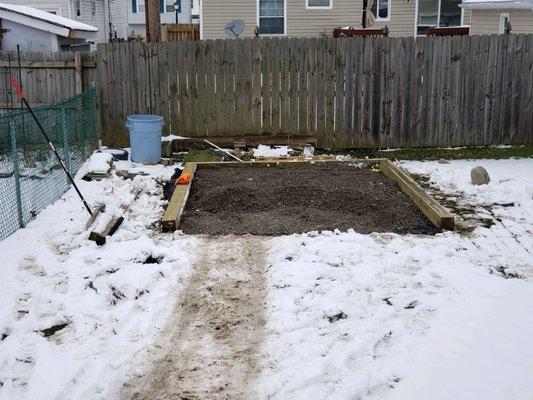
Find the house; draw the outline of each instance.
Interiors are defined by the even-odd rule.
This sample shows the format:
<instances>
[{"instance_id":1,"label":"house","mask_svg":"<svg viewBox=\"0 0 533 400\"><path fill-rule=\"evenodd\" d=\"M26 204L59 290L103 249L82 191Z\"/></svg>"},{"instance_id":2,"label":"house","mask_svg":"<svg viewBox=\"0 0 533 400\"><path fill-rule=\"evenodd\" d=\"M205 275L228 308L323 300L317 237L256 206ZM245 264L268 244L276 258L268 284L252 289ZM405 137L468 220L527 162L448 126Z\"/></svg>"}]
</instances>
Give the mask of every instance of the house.
<instances>
[{"instance_id":1,"label":"house","mask_svg":"<svg viewBox=\"0 0 533 400\"><path fill-rule=\"evenodd\" d=\"M506 23L510 22L511 32L516 34L525 33L533 33L533 0L463 0L462 8L471 12L471 34L500 34L505 32Z\"/></svg>"},{"instance_id":2,"label":"house","mask_svg":"<svg viewBox=\"0 0 533 400\"><path fill-rule=\"evenodd\" d=\"M2 31L0 44L3 51L16 50L18 44L21 51L51 51L70 50L74 48L79 48L89 41L94 39L98 31L96 27L46 12L32 7L0 3L0 20Z\"/></svg>"},{"instance_id":3,"label":"house","mask_svg":"<svg viewBox=\"0 0 533 400\"><path fill-rule=\"evenodd\" d=\"M192 1L190 0L177 0L181 10L178 14L178 20L176 20L175 4L176 0L160 0L160 4L161 24L180 23L191 23L192 17L191 19ZM129 32L144 37L146 33L145 24L145 15L144 10L145 4L145 0L129 0L127 16L128 26Z\"/></svg>"},{"instance_id":4,"label":"house","mask_svg":"<svg viewBox=\"0 0 533 400\"><path fill-rule=\"evenodd\" d=\"M454 26L469 25L470 12L460 8L460 0L201 0L200 33L202 39L225 38L224 25L232 20L239 19L244 21L246 26L242 36L253 37L256 26L262 36L301 36L310 37L324 35L331 36L334 28L347 26L362 27L363 3L372 14L367 20L373 21L372 28L380 28L387 25L391 36L409 36L424 35L428 27L437 26Z\"/></svg>"},{"instance_id":5,"label":"house","mask_svg":"<svg viewBox=\"0 0 533 400\"><path fill-rule=\"evenodd\" d=\"M96 43L105 42L111 37L128 38L127 0L30 0L27 2L24 0L9 0L9 4L30 6L43 11L63 17L78 21L98 28L98 31L93 41Z\"/></svg>"},{"instance_id":6,"label":"house","mask_svg":"<svg viewBox=\"0 0 533 400\"><path fill-rule=\"evenodd\" d=\"M29 4L22 0L10 0L10 4L23 5L28 5L34 8L94 26L99 29L93 42L98 43L106 42L111 38L126 38L137 35L144 36L145 32L144 0L29 0ZM190 23L192 18L191 9L197 8L196 14L199 14L199 0L180 0L181 8L178 18L180 23ZM160 0L161 24L176 22L176 15L174 6L175 0Z\"/></svg>"}]
</instances>

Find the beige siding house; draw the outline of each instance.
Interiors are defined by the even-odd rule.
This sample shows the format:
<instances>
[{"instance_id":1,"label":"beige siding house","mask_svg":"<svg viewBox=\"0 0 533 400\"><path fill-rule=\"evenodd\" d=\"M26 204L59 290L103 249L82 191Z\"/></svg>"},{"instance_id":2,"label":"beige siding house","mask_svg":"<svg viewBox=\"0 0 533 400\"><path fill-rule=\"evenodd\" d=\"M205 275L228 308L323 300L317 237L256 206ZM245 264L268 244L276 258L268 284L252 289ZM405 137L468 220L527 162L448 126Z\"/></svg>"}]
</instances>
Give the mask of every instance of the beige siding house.
<instances>
[{"instance_id":1,"label":"beige siding house","mask_svg":"<svg viewBox=\"0 0 533 400\"><path fill-rule=\"evenodd\" d=\"M227 38L223 28L229 21L237 19L245 21L245 29L241 37L250 37L254 35L254 31L257 25L262 35L278 36L311 37L324 34L331 36L334 28L349 26L361 28L363 8L363 0L201 0L201 38L208 39ZM387 25L391 36L411 36L423 33L428 26L455 26L467 24L470 18L470 11L462 12L459 6L459 0L367 0L376 19L372 28L380 28Z\"/></svg>"},{"instance_id":2,"label":"beige siding house","mask_svg":"<svg viewBox=\"0 0 533 400\"><path fill-rule=\"evenodd\" d=\"M510 23L512 33L518 34L523 33L533 33L533 0L465 0L462 5L463 9L471 12L471 34L477 35L484 34L495 34L504 33L506 21Z\"/></svg>"}]
</instances>

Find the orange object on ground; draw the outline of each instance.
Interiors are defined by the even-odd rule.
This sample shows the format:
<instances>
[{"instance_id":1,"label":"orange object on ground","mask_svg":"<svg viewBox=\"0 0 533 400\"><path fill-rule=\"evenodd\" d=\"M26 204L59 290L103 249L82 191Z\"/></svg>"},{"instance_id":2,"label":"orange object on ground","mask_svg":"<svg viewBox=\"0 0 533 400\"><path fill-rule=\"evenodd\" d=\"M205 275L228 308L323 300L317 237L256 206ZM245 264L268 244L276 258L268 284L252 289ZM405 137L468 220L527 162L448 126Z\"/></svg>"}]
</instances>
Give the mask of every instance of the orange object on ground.
<instances>
[{"instance_id":1,"label":"orange object on ground","mask_svg":"<svg viewBox=\"0 0 533 400\"><path fill-rule=\"evenodd\" d=\"M184 172L178 179L176 182L176 185L184 185L189 184L191 180L191 176L190 173L186 172Z\"/></svg>"}]
</instances>

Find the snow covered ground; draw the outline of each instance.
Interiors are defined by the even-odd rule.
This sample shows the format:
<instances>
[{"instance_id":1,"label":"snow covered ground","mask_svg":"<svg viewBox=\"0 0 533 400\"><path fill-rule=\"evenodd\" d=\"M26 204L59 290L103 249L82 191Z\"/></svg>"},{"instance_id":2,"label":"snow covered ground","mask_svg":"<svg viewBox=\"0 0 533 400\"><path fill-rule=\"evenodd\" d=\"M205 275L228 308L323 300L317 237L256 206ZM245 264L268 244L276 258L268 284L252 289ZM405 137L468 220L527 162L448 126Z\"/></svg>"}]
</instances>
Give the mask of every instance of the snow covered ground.
<instances>
[{"instance_id":1,"label":"snow covered ground","mask_svg":"<svg viewBox=\"0 0 533 400\"><path fill-rule=\"evenodd\" d=\"M270 251L268 329L263 355L264 370L259 380L260 398L279 399L495 399L533 399L533 393L533 230L533 159L490 161L452 161L449 165L430 162L408 162L403 165L412 172L428 174L432 183L460 203L478 211L470 217L493 218L495 223L491 228L480 227L470 234L444 233L431 237L383 234L363 235L352 232L311 233L273 239ZM469 182L469 170L476 165L485 166L492 178L490 185L474 187Z\"/></svg>"},{"instance_id":2,"label":"snow covered ground","mask_svg":"<svg viewBox=\"0 0 533 400\"><path fill-rule=\"evenodd\" d=\"M252 398L265 399L533 399L533 159L522 160L427 162L402 163L411 172L428 175L430 184L446 195L469 223L480 225L472 231L431 236L381 234L361 235L354 232L324 232L263 239L268 252L265 266L268 292L265 308L266 329ZM0 243L2 278L0 284L0 399L111 399L150 356L153 347L191 273L191 266L202 237L159 233L154 224L162 215L161 180L170 177L173 168L154 166L135 169L147 173L128 181L115 175L99 182L78 182L92 204L104 200L112 212L131 201L135 187L143 191L127 212L125 223L103 248L88 241L84 225L87 217L73 190L41 213L30 225ZM469 170L478 164L486 167L492 179L489 185L476 187L469 184ZM68 324L49 337L44 335L48 328ZM148 257L161 263L143 264ZM118 169L127 167L130 163L118 162Z\"/></svg>"},{"instance_id":3,"label":"snow covered ground","mask_svg":"<svg viewBox=\"0 0 533 400\"><path fill-rule=\"evenodd\" d=\"M87 240L88 233L84 226L88 217L72 189L61 199L40 213L36 220L0 243L1 264L0 296L0 399L107 399L121 384L133 358L145 351L164 325L177 294L188 276L189 260L184 248L193 238L174 239L174 235L161 235L152 227L162 213L161 186L157 179L168 178L173 172L171 168L156 166L140 168L149 175L126 180L116 176L99 182L77 181L91 205L104 200L108 210L115 211L131 201L133 188L141 188L141 194L126 213L124 224L103 248ZM40 331L66 323L64 328L47 337ZM162 262L150 264L142 264L149 256ZM118 168L126 168L130 163L118 162Z\"/></svg>"}]
</instances>

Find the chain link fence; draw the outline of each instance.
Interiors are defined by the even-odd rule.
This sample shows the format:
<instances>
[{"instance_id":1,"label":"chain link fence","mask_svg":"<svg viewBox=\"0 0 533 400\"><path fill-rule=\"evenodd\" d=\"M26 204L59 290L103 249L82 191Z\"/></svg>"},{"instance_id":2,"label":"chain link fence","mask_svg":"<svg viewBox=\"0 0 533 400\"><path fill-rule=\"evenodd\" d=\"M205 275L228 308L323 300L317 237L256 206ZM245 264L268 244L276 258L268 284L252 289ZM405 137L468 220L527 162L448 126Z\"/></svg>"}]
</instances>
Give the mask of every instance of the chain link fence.
<instances>
[{"instance_id":1,"label":"chain link fence","mask_svg":"<svg viewBox=\"0 0 533 400\"><path fill-rule=\"evenodd\" d=\"M27 109L0 116L0 240L2 240L27 224L43 209L61 197L69 187L68 179L60 166ZM46 106L35 108L34 111L66 165L73 175L96 148L98 139L95 89L90 89L71 98Z\"/></svg>"}]
</instances>

